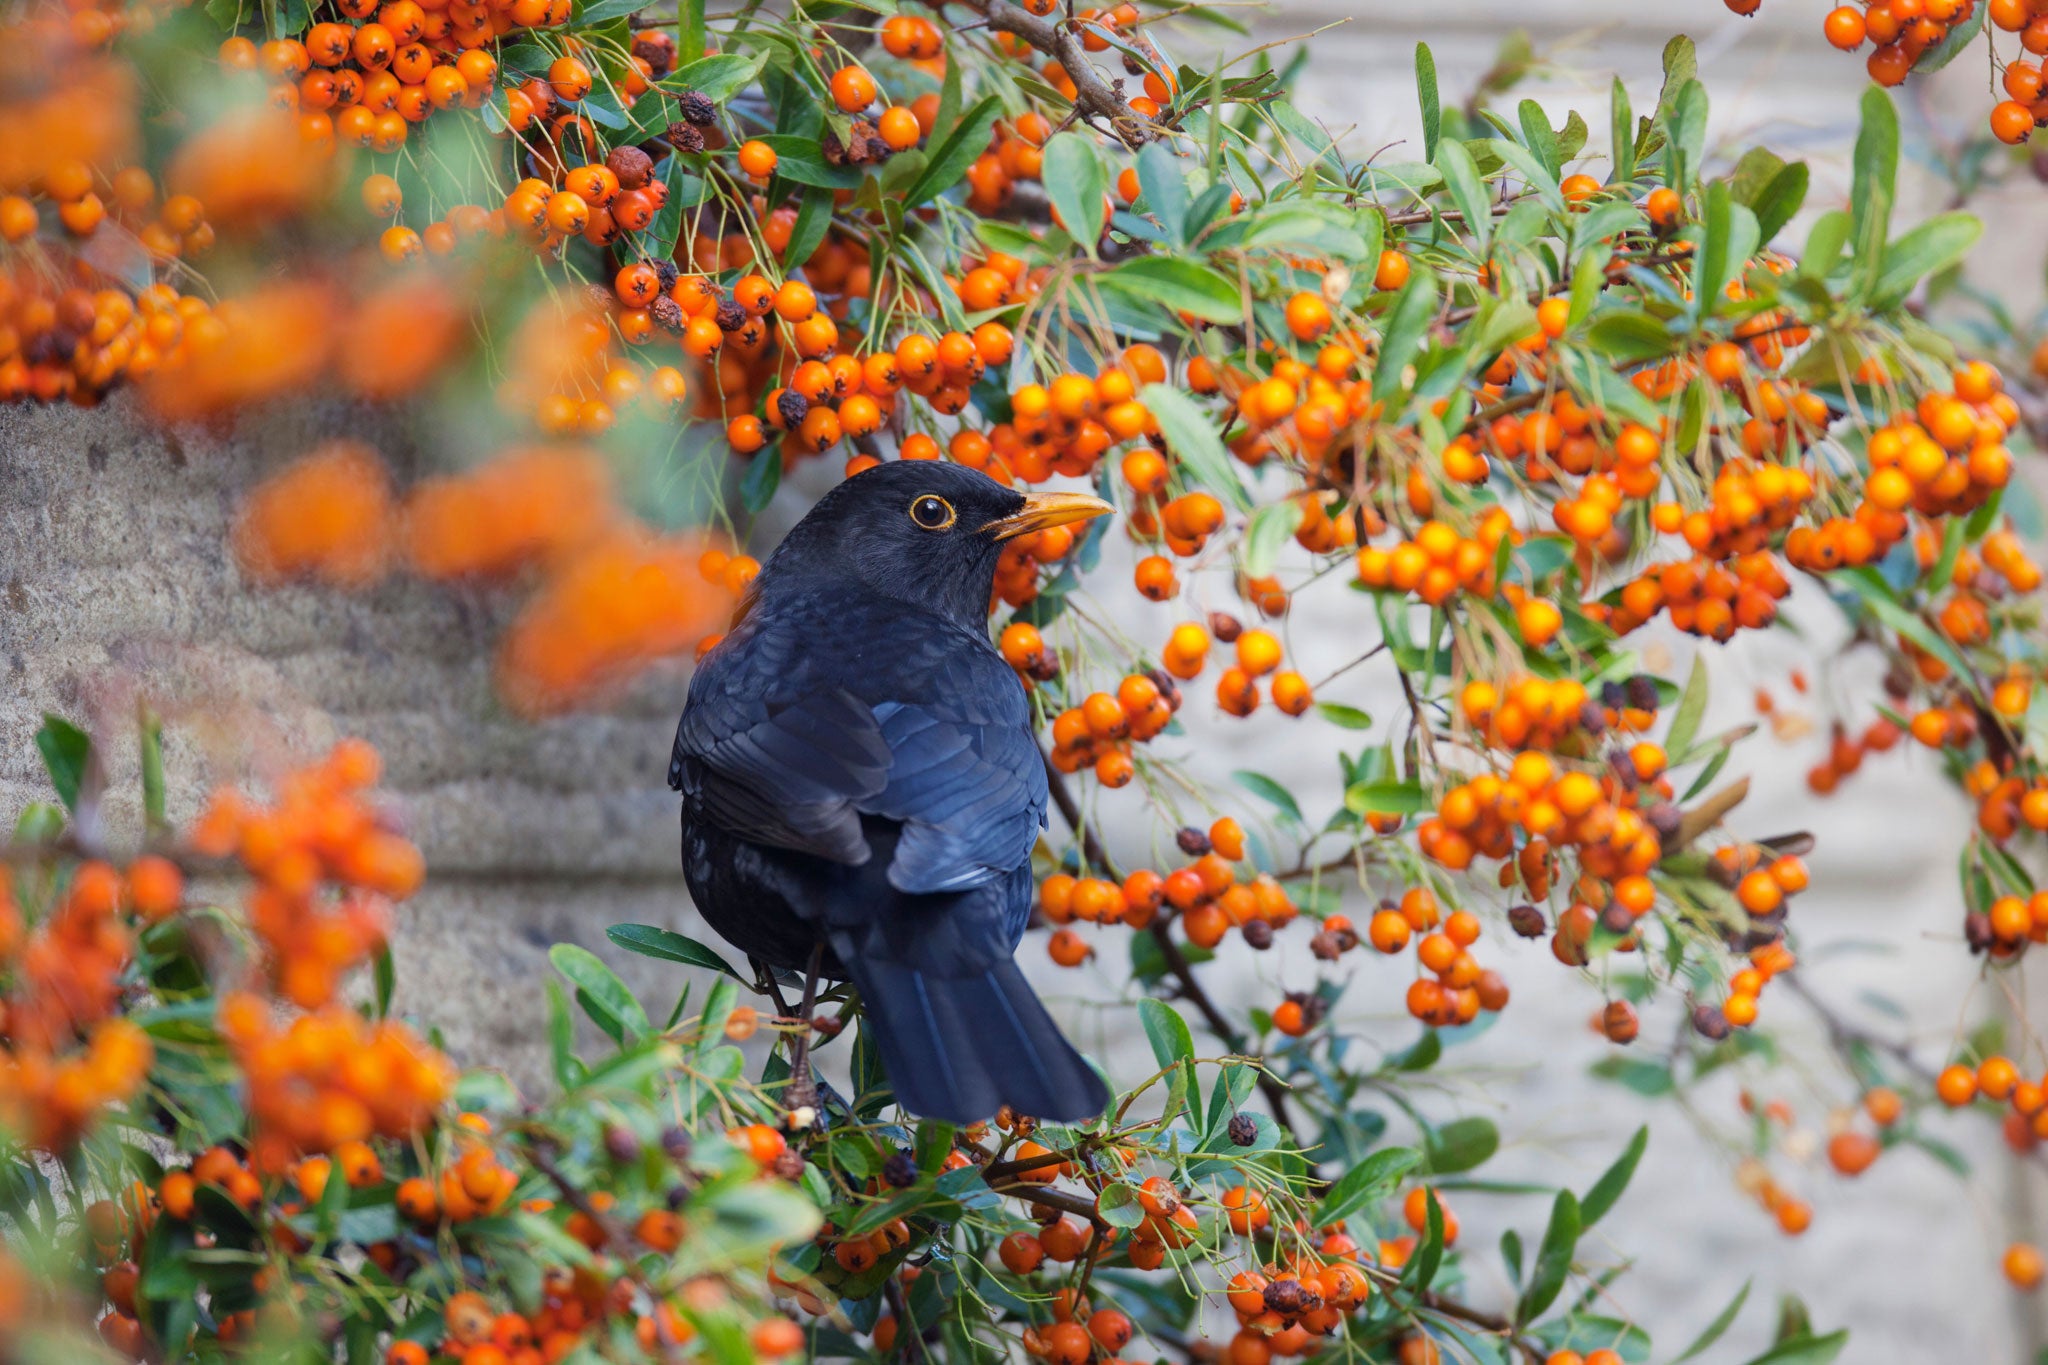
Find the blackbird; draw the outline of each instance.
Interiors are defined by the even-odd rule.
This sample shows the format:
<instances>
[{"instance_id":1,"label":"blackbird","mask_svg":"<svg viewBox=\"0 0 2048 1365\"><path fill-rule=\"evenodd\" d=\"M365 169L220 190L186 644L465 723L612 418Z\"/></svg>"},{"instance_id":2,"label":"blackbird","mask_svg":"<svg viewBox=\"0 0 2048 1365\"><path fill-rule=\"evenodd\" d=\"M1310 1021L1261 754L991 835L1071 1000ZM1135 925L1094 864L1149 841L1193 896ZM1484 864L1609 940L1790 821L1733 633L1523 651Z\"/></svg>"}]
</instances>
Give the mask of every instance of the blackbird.
<instances>
[{"instance_id":1,"label":"blackbird","mask_svg":"<svg viewBox=\"0 0 2048 1365\"><path fill-rule=\"evenodd\" d=\"M724 639L704 656L692 680L674 744L669 785L681 792L681 854L688 887L710 926L760 965L805 973L807 997L817 977L853 981L898 1103L918 1115L964 1123L986 1118L1001 1106L1054 1121L1093 1118L1108 1100L1103 1081L1061 1034L1013 961L1035 893L1030 858L1045 819L1049 791L1022 684L991 644L985 622L999 556L1006 539L1110 512L1105 501L1076 493L1021 494L961 465L901 460L868 469L826 494L765 562Z\"/></svg>"}]
</instances>

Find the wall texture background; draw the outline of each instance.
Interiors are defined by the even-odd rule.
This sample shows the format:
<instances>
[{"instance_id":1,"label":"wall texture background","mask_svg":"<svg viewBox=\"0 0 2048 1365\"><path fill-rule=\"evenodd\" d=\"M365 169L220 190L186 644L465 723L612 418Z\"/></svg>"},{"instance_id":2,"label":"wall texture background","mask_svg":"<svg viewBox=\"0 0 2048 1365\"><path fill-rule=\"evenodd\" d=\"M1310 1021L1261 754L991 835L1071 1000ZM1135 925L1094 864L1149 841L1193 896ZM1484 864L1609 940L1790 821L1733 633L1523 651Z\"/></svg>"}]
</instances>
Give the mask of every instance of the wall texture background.
<instances>
[{"instance_id":1,"label":"wall texture background","mask_svg":"<svg viewBox=\"0 0 2048 1365\"><path fill-rule=\"evenodd\" d=\"M676 987L677 975L608 948L603 926L628 919L700 933L675 870L675 808L662 776L687 673L679 666L646 676L610 710L530 726L502 712L491 692L488 658L504 603L396 582L365 595L248 589L225 552L225 532L239 488L319 435L377 419L332 408L280 414L238 432L156 432L122 399L95 413L0 409L0 820L44 793L31 736L43 711L60 711L110 737L111 820L134 822L135 760L119 739L140 697L167 717L174 817L192 813L210 782L311 754L344 733L366 736L386 755L387 785L430 861L428 888L401 912L400 1007L438 1026L460 1058L535 1080L546 944L574 941L599 951L649 996ZM1996 1249L2023 1230L2048 1228L2048 1193L1977 1123L1933 1121L1988 1172L1970 1194L1924 1153L1889 1156L1850 1189L1818 1160L1773 1169L1818 1210L1812 1231L1789 1241L1732 1185L1732 1159L1669 1105L1654 1106L1585 1074L1609 1048L1584 1025L1598 998L1533 946L1490 932L1484 955L1508 974L1517 998L1501 1025L1456 1055L1443 1105L1496 1115L1512 1144L1498 1175L1587 1185L1638 1121L1653 1127L1648 1159L1605 1234L1640 1258L1613 1301L1657 1327L1666 1358L1748 1281L1754 1303L1715 1360L1741 1360L1761 1348L1777 1291L1796 1286L1822 1326L1856 1325L1855 1362L2030 1359L2044 1338L2040 1307L2018 1304L1997 1275ZM1816 207L1841 201L1862 69L1818 39L1819 7L1772 2L1757 21L1736 20L1713 0L1439 1L1429 6L1286 4L1253 14L1261 38L1321 31L1296 104L1363 147L1416 139L1413 43L1433 44L1447 102L1461 99L1517 24L1553 62L1517 94L1598 117L1617 71L1644 109L1654 100L1661 45L1679 27L1697 36L1721 141L1760 141L1813 159ZM1820 741L1747 748L1758 794L1737 816L1746 832L1816 831L1815 885L1796 912L1813 989L1938 1058L1965 1010L1988 1003L1958 940L1952 858L1968 815L1915 754L1875 760L1831 802L1810 801L1800 780ZM1207 729L1198 767L1267 770L1327 809L1338 795L1334 767L1270 718ZM1816 1150L1846 1085L1797 1000L1779 992L1765 1010L1813 1066L1763 1079L1760 1097L1789 1099ZM1034 939L1024 955L1090 1045L1114 1056L1132 1052L1128 1013L1099 1005L1114 989L1107 972L1053 973ZM1754 686L1783 687L1795 642L1771 638L1719 653L1714 724L1744 720ZM1340 1017L1374 1046L1409 1042L1396 969L1363 964ZM1312 675L1355 654L1340 594L1305 599L1289 622L1290 650ZM1949 138L1983 118L1982 74L1973 68L1907 90L1907 117ZM1465 1195L1457 1202L1478 1262L1476 1296L1506 1293L1482 1266L1501 1227L1541 1228L1543 1199ZM1997 234L1972 263L1973 277L2040 295L2039 231ZM1223 980L1226 996L1266 1002L1312 975L1305 948L1293 942ZM1830 698L1868 699L1874 680L1850 666L1817 674L1808 707L1824 725ZM2044 221L2044 191L2033 186L1979 203L2008 222ZM1723 1132L1739 1132L1735 1076L1701 1092L1700 1112ZM1384 714L1392 682L1361 669L1341 698ZM401 431L374 432L402 475L423 461ZM1908 189L1907 214L1941 206L1924 175ZM1639 1047L1658 1047L1677 1020L1652 1010Z\"/></svg>"}]
</instances>

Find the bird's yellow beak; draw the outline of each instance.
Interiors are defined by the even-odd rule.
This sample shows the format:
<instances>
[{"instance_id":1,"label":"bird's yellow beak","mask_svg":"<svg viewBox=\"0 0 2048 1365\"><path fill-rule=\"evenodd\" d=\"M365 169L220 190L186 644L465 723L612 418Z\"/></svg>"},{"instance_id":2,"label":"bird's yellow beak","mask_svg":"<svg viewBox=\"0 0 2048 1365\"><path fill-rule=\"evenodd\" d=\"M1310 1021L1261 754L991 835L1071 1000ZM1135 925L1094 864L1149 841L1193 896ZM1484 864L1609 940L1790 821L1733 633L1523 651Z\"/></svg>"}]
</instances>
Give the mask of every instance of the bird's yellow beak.
<instances>
[{"instance_id":1,"label":"bird's yellow beak","mask_svg":"<svg viewBox=\"0 0 2048 1365\"><path fill-rule=\"evenodd\" d=\"M997 540L1001 540L1090 519L1114 511L1112 504L1091 495L1069 492L1043 492L1027 495L1025 505L1019 512L991 523L987 527Z\"/></svg>"}]
</instances>

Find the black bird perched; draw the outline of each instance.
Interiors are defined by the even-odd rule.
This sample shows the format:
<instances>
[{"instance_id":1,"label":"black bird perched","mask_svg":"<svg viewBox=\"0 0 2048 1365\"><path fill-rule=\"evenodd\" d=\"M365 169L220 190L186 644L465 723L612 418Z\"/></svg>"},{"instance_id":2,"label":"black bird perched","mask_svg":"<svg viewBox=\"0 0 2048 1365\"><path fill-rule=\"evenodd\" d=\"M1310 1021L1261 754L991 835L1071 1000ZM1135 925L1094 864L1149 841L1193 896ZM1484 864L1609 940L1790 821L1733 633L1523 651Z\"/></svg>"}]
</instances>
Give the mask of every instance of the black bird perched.
<instances>
[{"instance_id":1,"label":"black bird perched","mask_svg":"<svg viewBox=\"0 0 2048 1365\"><path fill-rule=\"evenodd\" d=\"M971 469L938 461L897 461L869 469L834 488L789 534L764 565L726 638L704 657L692 681L674 745L669 784L682 793L682 857L687 884L710 925L762 965L855 982L898 1101L916 1114L960 1122L983 1120L1003 1105L1040 1118L1075 1121L1100 1114L1108 1097L1103 1081L1059 1032L1013 960L1034 898L1030 856L1045 820L1048 790L1023 687L988 640L987 608L1004 540L1111 511L1100 499L1073 493L1020 494Z\"/></svg>"}]
</instances>

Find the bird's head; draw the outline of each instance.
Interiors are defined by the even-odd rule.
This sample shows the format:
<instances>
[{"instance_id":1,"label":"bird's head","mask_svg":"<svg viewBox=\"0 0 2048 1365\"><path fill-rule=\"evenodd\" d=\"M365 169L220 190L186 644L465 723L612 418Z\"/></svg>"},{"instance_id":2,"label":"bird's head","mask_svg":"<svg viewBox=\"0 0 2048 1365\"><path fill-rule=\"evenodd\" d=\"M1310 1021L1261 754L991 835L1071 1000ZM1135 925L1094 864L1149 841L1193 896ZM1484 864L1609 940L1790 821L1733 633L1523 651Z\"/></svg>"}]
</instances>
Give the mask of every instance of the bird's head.
<instances>
[{"instance_id":1,"label":"bird's head","mask_svg":"<svg viewBox=\"0 0 2048 1365\"><path fill-rule=\"evenodd\" d=\"M847 575L871 590L924 607L978 630L985 619L1000 552L1013 537L1092 518L1113 510L1107 502L1089 495L1063 492L1019 493L974 470L944 461L896 461L878 465L843 482L822 498L786 537L765 566L756 588L771 593L778 581Z\"/></svg>"}]
</instances>

